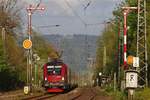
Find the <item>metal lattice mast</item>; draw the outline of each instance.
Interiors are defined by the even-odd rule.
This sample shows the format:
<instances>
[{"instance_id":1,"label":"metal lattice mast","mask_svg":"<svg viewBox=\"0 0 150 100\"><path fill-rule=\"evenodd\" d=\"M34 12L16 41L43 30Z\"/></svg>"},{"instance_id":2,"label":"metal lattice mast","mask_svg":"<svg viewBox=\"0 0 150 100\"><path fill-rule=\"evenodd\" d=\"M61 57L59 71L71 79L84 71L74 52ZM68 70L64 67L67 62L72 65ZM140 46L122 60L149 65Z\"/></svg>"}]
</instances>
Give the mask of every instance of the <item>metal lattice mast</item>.
<instances>
[{"instance_id":1,"label":"metal lattice mast","mask_svg":"<svg viewBox=\"0 0 150 100\"><path fill-rule=\"evenodd\" d=\"M148 85L147 74L148 67L147 60L147 51L146 36L147 38L146 34L147 36L146 31L146 0L138 0L138 17L137 32L137 57L141 58L140 59L139 65L140 63L139 72L140 74L139 79L140 85L146 85L146 86Z\"/></svg>"}]
</instances>

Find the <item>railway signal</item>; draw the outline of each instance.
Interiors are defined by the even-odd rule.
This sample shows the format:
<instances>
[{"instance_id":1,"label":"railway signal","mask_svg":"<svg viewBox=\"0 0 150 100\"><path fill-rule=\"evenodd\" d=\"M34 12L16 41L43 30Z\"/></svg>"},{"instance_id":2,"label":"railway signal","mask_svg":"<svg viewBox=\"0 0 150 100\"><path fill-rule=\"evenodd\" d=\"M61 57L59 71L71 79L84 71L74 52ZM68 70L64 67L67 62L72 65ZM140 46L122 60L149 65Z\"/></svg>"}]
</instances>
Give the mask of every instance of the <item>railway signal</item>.
<instances>
[{"instance_id":1,"label":"railway signal","mask_svg":"<svg viewBox=\"0 0 150 100\"><path fill-rule=\"evenodd\" d=\"M140 58L138 58L136 59L134 65L135 67L139 67L135 69L139 71L139 84L142 86L148 86L148 74L147 76L148 67L147 58L148 60L147 53L147 38L146 23L147 25L146 18L146 0L138 0L138 4L137 7L122 7L124 15L124 68L127 69L127 58L126 60L127 54L127 14L128 14L130 10L136 10L138 14L137 29L137 49L136 56Z\"/></svg>"},{"instance_id":2,"label":"railway signal","mask_svg":"<svg viewBox=\"0 0 150 100\"><path fill-rule=\"evenodd\" d=\"M133 63L133 56L128 56L127 59L127 64L132 65Z\"/></svg>"},{"instance_id":3,"label":"railway signal","mask_svg":"<svg viewBox=\"0 0 150 100\"><path fill-rule=\"evenodd\" d=\"M139 57L133 57L133 67L137 67L138 69L139 65Z\"/></svg>"},{"instance_id":4,"label":"railway signal","mask_svg":"<svg viewBox=\"0 0 150 100\"><path fill-rule=\"evenodd\" d=\"M129 56L127 58L127 64L132 65L134 67L139 67L139 57Z\"/></svg>"},{"instance_id":5,"label":"railway signal","mask_svg":"<svg viewBox=\"0 0 150 100\"><path fill-rule=\"evenodd\" d=\"M139 8L137 7L122 7L123 11L124 21L124 69L128 69L127 66L127 29L128 31L127 22L127 18L128 14L130 11L131 10L136 10Z\"/></svg>"},{"instance_id":6,"label":"railway signal","mask_svg":"<svg viewBox=\"0 0 150 100\"><path fill-rule=\"evenodd\" d=\"M126 87L128 90L128 95L129 99L132 98L133 98L134 88L137 88L137 86L148 86L148 77L147 73L148 69L147 58L147 45L146 38L147 40L146 27L146 0L138 0L138 4L137 7L122 7L124 15L124 69L130 69L126 71ZM137 48L136 57L128 57L128 62L126 57L127 55L127 14L128 14L130 10L136 10L138 14L137 18ZM127 68L127 63L131 65L133 66L130 68L131 69ZM131 98L130 96L131 94Z\"/></svg>"},{"instance_id":7,"label":"railway signal","mask_svg":"<svg viewBox=\"0 0 150 100\"><path fill-rule=\"evenodd\" d=\"M29 94L32 90L32 76L33 78L32 73L32 66L33 68L32 64L33 66L32 59L33 61L32 53L33 55L32 51L32 47L31 49L32 45L30 44L32 44L31 40L32 26L32 14L37 10L42 10L42 11L46 8L42 7L39 7L41 3L41 0L39 4L36 5L38 6L35 7L31 5L28 5L30 6L26 9L28 14L28 39L26 43L25 41L25 48L27 46L29 48L27 52L28 52L27 61L27 87L29 88L29 92L28 92Z\"/></svg>"},{"instance_id":8,"label":"railway signal","mask_svg":"<svg viewBox=\"0 0 150 100\"><path fill-rule=\"evenodd\" d=\"M126 74L126 84L125 85L127 90L128 88L128 99L130 100L130 98L133 98L131 100L133 100L134 90L135 89L138 87L138 72L133 70L129 70L125 72Z\"/></svg>"},{"instance_id":9,"label":"railway signal","mask_svg":"<svg viewBox=\"0 0 150 100\"><path fill-rule=\"evenodd\" d=\"M28 39L27 39L23 41L23 47L26 49L30 49L32 46L32 41Z\"/></svg>"}]
</instances>

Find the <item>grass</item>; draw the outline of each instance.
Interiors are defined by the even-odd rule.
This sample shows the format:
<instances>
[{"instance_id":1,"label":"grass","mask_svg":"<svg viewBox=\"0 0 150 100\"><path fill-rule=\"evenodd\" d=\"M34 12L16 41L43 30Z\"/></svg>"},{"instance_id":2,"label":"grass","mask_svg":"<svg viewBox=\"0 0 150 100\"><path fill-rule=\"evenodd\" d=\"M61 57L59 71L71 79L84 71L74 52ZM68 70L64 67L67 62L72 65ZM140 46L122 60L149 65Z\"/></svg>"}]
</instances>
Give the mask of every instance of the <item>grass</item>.
<instances>
[{"instance_id":1,"label":"grass","mask_svg":"<svg viewBox=\"0 0 150 100\"><path fill-rule=\"evenodd\" d=\"M113 86L107 86L105 89L105 90L108 94L110 96L114 99L112 100L126 100L127 95L126 94L125 92L120 92L122 91L116 90L114 92Z\"/></svg>"},{"instance_id":2,"label":"grass","mask_svg":"<svg viewBox=\"0 0 150 100\"><path fill-rule=\"evenodd\" d=\"M137 90L135 93L135 100L150 100L150 88L146 88L142 90Z\"/></svg>"},{"instance_id":3,"label":"grass","mask_svg":"<svg viewBox=\"0 0 150 100\"><path fill-rule=\"evenodd\" d=\"M105 87L106 94L107 92L109 96L110 95L113 99L114 100L127 100L127 91L122 92L118 90L114 91L112 86L109 86ZM135 91L134 100L150 100L150 88L146 88L142 89L136 89Z\"/></svg>"}]
</instances>

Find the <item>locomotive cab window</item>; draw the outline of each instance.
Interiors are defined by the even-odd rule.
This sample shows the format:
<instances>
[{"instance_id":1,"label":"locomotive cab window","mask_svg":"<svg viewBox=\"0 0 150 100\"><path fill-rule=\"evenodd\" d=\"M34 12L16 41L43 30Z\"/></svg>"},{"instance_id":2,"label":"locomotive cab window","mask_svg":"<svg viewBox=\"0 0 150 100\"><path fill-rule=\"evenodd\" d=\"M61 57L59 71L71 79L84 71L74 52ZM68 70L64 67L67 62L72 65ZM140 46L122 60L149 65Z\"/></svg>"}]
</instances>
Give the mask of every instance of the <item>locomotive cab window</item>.
<instances>
[{"instance_id":1,"label":"locomotive cab window","mask_svg":"<svg viewBox=\"0 0 150 100\"><path fill-rule=\"evenodd\" d=\"M52 75L53 74L54 66L47 66L47 73L48 75Z\"/></svg>"},{"instance_id":2,"label":"locomotive cab window","mask_svg":"<svg viewBox=\"0 0 150 100\"><path fill-rule=\"evenodd\" d=\"M47 71L48 75L61 75L61 66L47 66Z\"/></svg>"},{"instance_id":3,"label":"locomotive cab window","mask_svg":"<svg viewBox=\"0 0 150 100\"><path fill-rule=\"evenodd\" d=\"M61 73L61 68L55 68L55 75L60 75Z\"/></svg>"}]
</instances>

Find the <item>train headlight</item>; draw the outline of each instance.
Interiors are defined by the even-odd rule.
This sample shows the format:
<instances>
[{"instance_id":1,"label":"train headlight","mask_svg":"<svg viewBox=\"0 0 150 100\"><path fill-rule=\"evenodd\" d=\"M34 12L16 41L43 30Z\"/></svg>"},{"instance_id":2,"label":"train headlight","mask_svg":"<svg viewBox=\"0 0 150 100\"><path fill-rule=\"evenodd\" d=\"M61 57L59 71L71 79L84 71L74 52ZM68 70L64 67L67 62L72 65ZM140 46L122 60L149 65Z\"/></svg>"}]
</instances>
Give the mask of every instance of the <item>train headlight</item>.
<instances>
[{"instance_id":1,"label":"train headlight","mask_svg":"<svg viewBox=\"0 0 150 100\"><path fill-rule=\"evenodd\" d=\"M62 77L62 81L64 81L64 77Z\"/></svg>"},{"instance_id":2,"label":"train headlight","mask_svg":"<svg viewBox=\"0 0 150 100\"><path fill-rule=\"evenodd\" d=\"M45 77L45 81L47 81L47 77Z\"/></svg>"}]
</instances>

